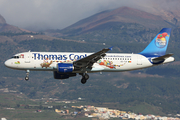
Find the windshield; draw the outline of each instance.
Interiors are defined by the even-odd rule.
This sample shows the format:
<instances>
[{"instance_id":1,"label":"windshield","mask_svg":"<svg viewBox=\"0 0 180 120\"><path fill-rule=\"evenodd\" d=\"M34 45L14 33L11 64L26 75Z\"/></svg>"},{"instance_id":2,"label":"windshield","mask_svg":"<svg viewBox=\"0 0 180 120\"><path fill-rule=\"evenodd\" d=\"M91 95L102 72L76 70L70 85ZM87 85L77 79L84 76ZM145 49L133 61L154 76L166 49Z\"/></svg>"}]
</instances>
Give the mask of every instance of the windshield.
<instances>
[{"instance_id":1,"label":"windshield","mask_svg":"<svg viewBox=\"0 0 180 120\"><path fill-rule=\"evenodd\" d=\"M19 59L19 56L14 56L11 58Z\"/></svg>"},{"instance_id":2,"label":"windshield","mask_svg":"<svg viewBox=\"0 0 180 120\"><path fill-rule=\"evenodd\" d=\"M18 54L20 55L15 55L12 57L10 57L16 59L23 58L24 58L24 54Z\"/></svg>"}]
</instances>

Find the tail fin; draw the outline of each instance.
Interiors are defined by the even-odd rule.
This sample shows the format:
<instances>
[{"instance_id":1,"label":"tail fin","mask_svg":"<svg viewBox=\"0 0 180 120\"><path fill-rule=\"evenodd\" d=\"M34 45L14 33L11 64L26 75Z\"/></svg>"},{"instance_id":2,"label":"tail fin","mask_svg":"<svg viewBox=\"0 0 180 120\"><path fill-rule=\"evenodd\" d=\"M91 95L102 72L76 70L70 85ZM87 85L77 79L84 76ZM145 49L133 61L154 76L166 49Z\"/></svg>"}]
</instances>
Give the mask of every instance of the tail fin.
<instances>
[{"instance_id":1,"label":"tail fin","mask_svg":"<svg viewBox=\"0 0 180 120\"><path fill-rule=\"evenodd\" d=\"M141 54L145 56L150 56L148 57L153 56L161 56L165 55L169 40L171 31L171 28L163 28L156 36L146 48L141 52L138 54Z\"/></svg>"}]
</instances>

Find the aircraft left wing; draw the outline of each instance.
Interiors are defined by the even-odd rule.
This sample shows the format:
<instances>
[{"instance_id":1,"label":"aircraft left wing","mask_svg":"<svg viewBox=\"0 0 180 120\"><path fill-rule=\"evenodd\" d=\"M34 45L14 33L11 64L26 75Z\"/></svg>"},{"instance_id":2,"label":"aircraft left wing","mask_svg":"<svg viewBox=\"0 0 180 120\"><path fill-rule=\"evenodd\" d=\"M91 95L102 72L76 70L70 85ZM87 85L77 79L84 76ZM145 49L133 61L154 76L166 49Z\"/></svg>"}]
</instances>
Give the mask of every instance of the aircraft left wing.
<instances>
[{"instance_id":1,"label":"aircraft left wing","mask_svg":"<svg viewBox=\"0 0 180 120\"><path fill-rule=\"evenodd\" d=\"M78 60L74 62L73 63L75 67L80 68L92 68L92 65L100 59L104 57L105 56L107 55L105 53L109 51L110 50L112 50L112 47L109 48L106 48L101 50L101 51L94 53L88 56Z\"/></svg>"}]
</instances>

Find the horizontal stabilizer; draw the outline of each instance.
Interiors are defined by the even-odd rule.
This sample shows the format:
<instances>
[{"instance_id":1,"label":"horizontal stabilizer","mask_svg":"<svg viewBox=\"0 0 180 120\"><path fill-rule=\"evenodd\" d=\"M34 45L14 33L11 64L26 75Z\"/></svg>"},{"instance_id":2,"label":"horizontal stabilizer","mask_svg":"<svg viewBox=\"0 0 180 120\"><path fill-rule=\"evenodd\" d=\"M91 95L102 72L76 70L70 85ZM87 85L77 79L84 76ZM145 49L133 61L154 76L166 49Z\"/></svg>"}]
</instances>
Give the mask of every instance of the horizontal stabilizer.
<instances>
[{"instance_id":1,"label":"horizontal stabilizer","mask_svg":"<svg viewBox=\"0 0 180 120\"><path fill-rule=\"evenodd\" d=\"M152 61L153 63L157 63L163 61L168 58L172 56L174 54L170 53L156 58L153 58Z\"/></svg>"},{"instance_id":2,"label":"horizontal stabilizer","mask_svg":"<svg viewBox=\"0 0 180 120\"><path fill-rule=\"evenodd\" d=\"M168 58L174 54L170 53L168 54L167 54L163 56L152 59L152 60L156 60L154 61L159 60L164 60Z\"/></svg>"}]
</instances>

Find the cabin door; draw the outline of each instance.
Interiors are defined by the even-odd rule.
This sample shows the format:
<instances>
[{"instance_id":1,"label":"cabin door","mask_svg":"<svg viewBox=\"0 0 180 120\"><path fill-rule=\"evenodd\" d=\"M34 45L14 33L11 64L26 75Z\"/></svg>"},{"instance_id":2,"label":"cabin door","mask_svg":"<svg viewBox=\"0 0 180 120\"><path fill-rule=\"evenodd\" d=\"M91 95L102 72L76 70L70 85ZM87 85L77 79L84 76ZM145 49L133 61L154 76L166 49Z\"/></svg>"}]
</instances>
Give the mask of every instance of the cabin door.
<instances>
[{"instance_id":1,"label":"cabin door","mask_svg":"<svg viewBox=\"0 0 180 120\"><path fill-rule=\"evenodd\" d=\"M30 59L31 55L30 57L30 52L29 52L25 54L25 63L30 63Z\"/></svg>"},{"instance_id":2,"label":"cabin door","mask_svg":"<svg viewBox=\"0 0 180 120\"><path fill-rule=\"evenodd\" d=\"M137 55L137 65L142 65L142 56L141 55Z\"/></svg>"}]
</instances>

